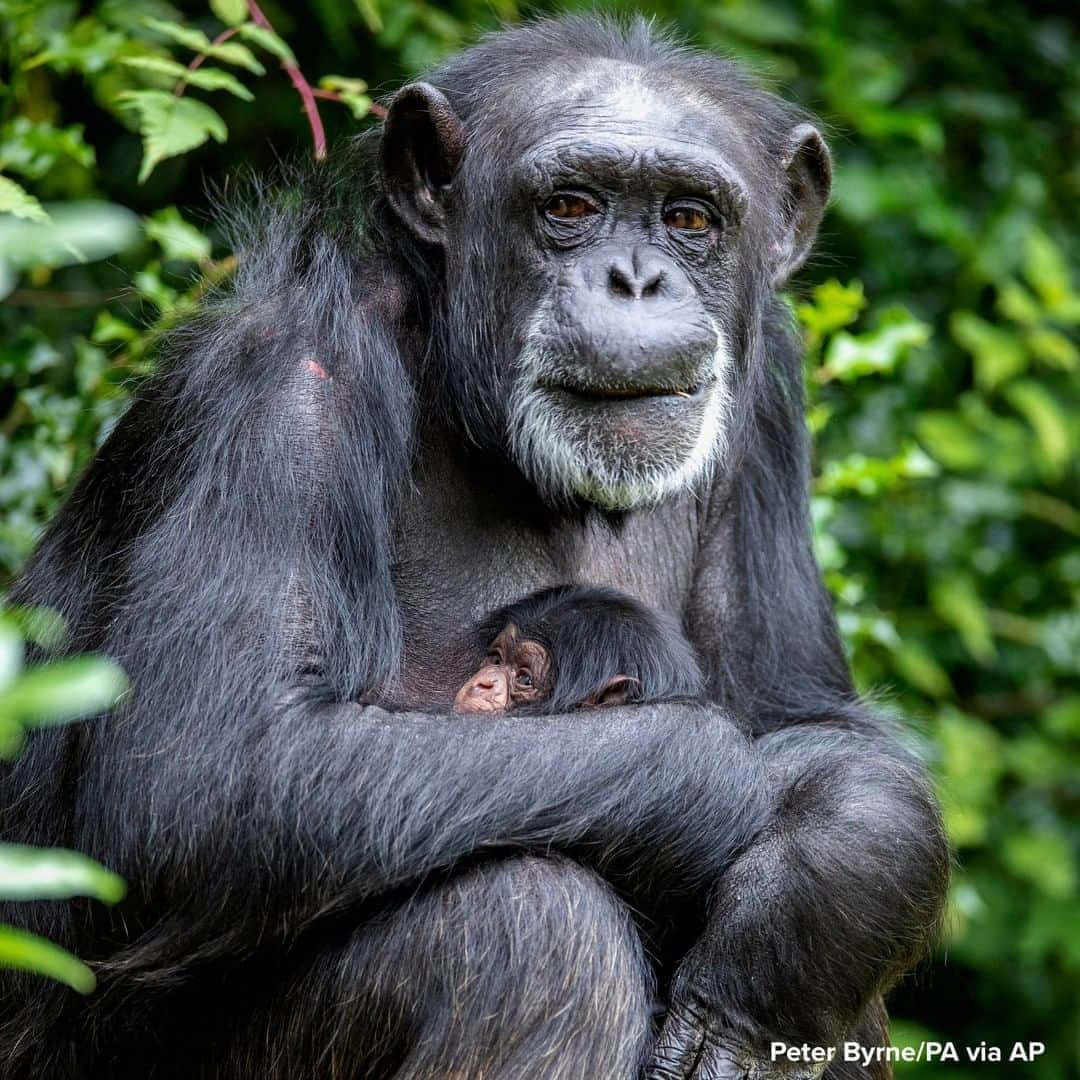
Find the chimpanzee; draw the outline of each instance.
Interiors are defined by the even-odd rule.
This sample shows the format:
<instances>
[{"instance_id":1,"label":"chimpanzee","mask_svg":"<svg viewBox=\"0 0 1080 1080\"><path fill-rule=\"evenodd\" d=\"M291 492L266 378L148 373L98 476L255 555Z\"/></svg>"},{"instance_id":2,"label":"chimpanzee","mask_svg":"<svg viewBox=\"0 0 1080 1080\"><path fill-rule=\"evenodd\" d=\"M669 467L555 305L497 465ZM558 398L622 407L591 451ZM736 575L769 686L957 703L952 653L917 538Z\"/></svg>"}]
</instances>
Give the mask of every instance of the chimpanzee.
<instances>
[{"instance_id":1,"label":"chimpanzee","mask_svg":"<svg viewBox=\"0 0 1080 1080\"><path fill-rule=\"evenodd\" d=\"M125 665L133 688L113 714L72 729L43 731L4 778L2 839L82 849L125 875L130 893L115 910L92 903L7 905L0 917L50 937L95 963L101 989L87 1001L53 984L6 973L0 991L0 1065L6 1078L638 1077L790 1077L815 1069L774 1058L769 1044L880 1040L881 993L922 955L940 913L949 859L930 784L918 763L856 694L811 547L800 353L777 291L806 258L828 197L831 159L817 130L800 111L757 88L729 62L667 42L648 25L573 17L496 33L395 94L383 124L305 181L255 202L232 288L170 339L160 363L44 535L14 598L58 609L71 629L70 649L105 651ZM680 622L703 664L702 700L638 704L544 716L451 716L444 707L467 675L467 632L487 609L546 586L587 581L616 588Z\"/></svg>"},{"instance_id":2,"label":"chimpanzee","mask_svg":"<svg viewBox=\"0 0 1080 1080\"><path fill-rule=\"evenodd\" d=\"M631 597L603 587L558 586L544 589L492 613L473 632L481 665L455 695L453 710L458 713L526 712L551 715L579 707L694 699L703 694L704 680L692 648L675 620L662 612L654 612Z\"/></svg>"}]
</instances>

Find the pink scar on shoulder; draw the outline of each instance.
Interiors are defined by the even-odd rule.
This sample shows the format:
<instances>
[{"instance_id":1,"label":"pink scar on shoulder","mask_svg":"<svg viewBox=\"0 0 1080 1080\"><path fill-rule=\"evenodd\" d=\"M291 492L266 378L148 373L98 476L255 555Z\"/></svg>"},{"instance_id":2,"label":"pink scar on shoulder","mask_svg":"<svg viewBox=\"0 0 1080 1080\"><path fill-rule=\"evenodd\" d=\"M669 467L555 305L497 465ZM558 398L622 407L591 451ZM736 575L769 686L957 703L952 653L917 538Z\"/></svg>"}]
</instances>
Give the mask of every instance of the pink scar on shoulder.
<instances>
[{"instance_id":1,"label":"pink scar on shoulder","mask_svg":"<svg viewBox=\"0 0 1080 1080\"><path fill-rule=\"evenodd\" d=\"M321 379L328 379L329 375L325 368L313 358L306 358L305 364L309 371L317 377Z\"/></svg>"}]
</instances>

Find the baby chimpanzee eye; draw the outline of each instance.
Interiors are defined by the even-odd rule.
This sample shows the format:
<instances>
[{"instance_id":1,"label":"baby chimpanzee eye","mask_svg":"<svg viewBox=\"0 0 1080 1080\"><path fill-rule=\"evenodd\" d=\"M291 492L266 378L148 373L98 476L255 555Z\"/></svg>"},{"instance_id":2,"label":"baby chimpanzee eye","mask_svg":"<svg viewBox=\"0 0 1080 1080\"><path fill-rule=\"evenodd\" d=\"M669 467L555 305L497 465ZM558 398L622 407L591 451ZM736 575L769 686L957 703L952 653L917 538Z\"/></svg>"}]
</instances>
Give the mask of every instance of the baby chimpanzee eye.
<instances>
[{"instance_id":1,"label":"baby chimpanzee eye","mask_svg":"<svg viewBox=\"0 0 1080 1080\"><path fill-rule=\"evenodd\" d=\"M520 686L527 687L532 687L534 683L531 673L526 669L520 669L517 674L516 679Z\"/></svg>"}]
</instances>

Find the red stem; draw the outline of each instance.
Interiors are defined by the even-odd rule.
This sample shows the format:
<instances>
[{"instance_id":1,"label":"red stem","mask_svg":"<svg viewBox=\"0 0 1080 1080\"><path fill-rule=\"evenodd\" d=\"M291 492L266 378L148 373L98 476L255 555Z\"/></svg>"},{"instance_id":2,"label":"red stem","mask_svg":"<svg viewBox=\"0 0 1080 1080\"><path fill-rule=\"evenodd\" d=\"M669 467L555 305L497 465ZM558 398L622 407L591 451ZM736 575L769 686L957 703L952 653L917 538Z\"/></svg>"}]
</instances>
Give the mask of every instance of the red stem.
<instances>
[{"instance_id":1,"label":"red stem","mask_svg":"<svg viewBox=\"0 0 1080 1080\"><path fill-rule=\"evenodd\" d=\"M238 32L238 28L233 27L225 30L214 38L212 44L217 45L226 42ZM209 54L201 53L194 57L188 65L188 72L195 72L207 59ZM182 96L187 85L187 77L179 79L173 91L176 96Z\"/></svg>"},{"instance_id":2,"label":"red stem","mask_svg":"<svg viewBox=\"0 0 1080 1080\"><path fill-rule=\"evenodd\" d=\"M326 138L313 89L307 81L296 64L282 60L281 63L302 100L303 106L312 134L316 159L323 159L326 155ZM273 27L255 0L248 0L248 8L253 22L271 32L275 32Z\"/></svg>"}]
</instances>

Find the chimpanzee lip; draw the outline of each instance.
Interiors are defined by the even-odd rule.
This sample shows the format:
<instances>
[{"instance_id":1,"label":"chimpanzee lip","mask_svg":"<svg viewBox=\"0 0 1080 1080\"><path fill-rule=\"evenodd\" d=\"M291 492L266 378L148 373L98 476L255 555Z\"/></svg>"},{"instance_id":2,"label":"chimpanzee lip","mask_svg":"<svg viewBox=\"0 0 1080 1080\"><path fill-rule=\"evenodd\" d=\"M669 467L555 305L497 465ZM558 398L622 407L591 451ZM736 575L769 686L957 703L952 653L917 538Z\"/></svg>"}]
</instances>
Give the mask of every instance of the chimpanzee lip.
<instances>
[{"instance_id":1,"label":"chimpanzee lip","mask_svg":"<svg viewBox=\"0 0 1080 1080\"><path fill-rule=\"evenodd\" d=\"M648 386L640 387L629 386L613 387L585 386L562 383L542 385L541 389L565 394L583 401L593 403L604 403L664 398L693 400L701 396L708 383L704 381L684 388Z\"/></svg>"}]
</instances>

